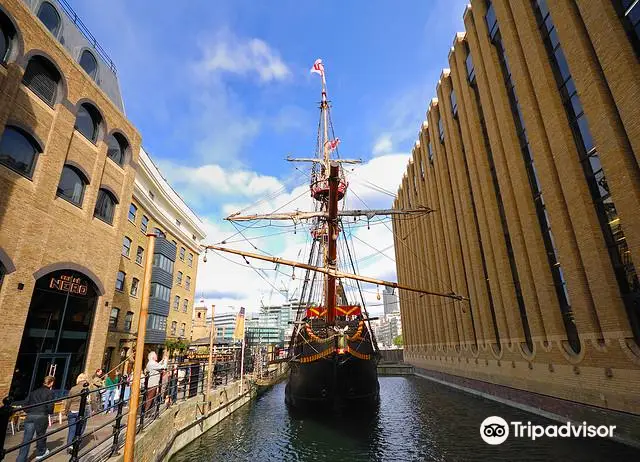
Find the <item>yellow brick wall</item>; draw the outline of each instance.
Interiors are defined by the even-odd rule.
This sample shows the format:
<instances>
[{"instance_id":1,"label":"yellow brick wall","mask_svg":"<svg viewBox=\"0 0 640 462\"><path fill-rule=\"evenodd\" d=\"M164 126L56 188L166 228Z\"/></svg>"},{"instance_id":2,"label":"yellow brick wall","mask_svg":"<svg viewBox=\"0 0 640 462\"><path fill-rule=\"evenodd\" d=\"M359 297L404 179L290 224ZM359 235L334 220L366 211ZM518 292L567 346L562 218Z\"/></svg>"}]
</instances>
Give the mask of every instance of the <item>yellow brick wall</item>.
<instances>
[{"instance_id":1,"label":"yellow brick wall","mask_svg":"<svg viewBox=\"0 0 640 462\"><path fill-rule=\"evenodd\" d=\"M0 67L0 134L7 123L17 123L31 131L43 144L44 152L38 157L32 180L24 177L0 165L0 248L17 269L6 275L0 290L0 316L3 320L4 337L0 351L0 395L7 394L35 282L34 273L51 265L68 264L92 274L105 289L105 294L98 298L86 362L86 370L97 368L101 362L106 341L108 318L111 305L121 239L126 222L128 203L132 193L140 136L134 127L20 0L3 0L2 7L18 27L19 53ZM107 130L119 130L129 141L132 158L122 169L106 157L107 147L102 136L94 146L74 130L75 112L80 100L90 100L102 112ZM35 50L45 53L61 70L66 88L62 101L51 108L21 83L28 56ZM65 160L75 160L88 174L90 182L86 188L82 207L77 207L56 196L56 190ZM109 185L119 198L112 226L92 217L98 190L103 183ZM19 291L18 284L25 284Z\"/></svg>"},{"instance_id":2,"label":"yellow brick wall","mask_svg":"<svg viewBox=\"0 0 640 462\"><path fill-rule=\"evenodd\" d=\"M524 160L496 47L491 43L484 18L487 8L485 0L473 0L463 16L466 32L456 35L449 57L449 66L434 85L436 98L425 104L427 114L394 203L395 209L424 205L437 210L420 220L393 219L399 282L445 293L452 291L471 300L459 302L400 291L406 360L420 368L471 378L606 408L640 413L640 349L635 341L569 123L530 2L492 1L537 173L580 340L580 352L573 352L567 343L567 332L551 273ZM635 264L640 264L637 234L640 229L640 170L638 166L638 78L640 66L610 1L547 1L610 187ZM493 155L496 176L533 343L533 352L527 349L504 235L488 155ZM480 103L468 81L465 61L469 49L473 60ZM458 114L454 119L449 97L453 89L457 98ZM439 141L438 120L443 119L446 139ZM429 142L434 152L433 163L427 160ZM486 127L486 142L480 118Z\"/></svg>"}]
</instances>

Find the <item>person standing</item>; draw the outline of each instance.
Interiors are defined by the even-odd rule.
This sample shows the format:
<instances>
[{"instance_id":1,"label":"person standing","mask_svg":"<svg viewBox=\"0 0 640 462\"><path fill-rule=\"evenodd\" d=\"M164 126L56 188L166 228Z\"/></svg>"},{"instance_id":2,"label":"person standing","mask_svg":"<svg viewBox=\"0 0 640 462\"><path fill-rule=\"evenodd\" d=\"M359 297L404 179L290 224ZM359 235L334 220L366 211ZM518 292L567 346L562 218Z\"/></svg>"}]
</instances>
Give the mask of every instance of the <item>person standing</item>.
<instances>
[{"instance_id":1,"label":"person standing","mask_svg":"<svg viewBox=\"0 0 640 462\"><path fill-rule=\"evenodd\" d=\"M65 403L65 413L66 413L69 426L68 430L67 443L69 446L72 442L76 434L76 427L80 425L79 436L82 435L86 426L86 419L91 414L85 410L85 418L79 422L79 414L81 401L81 397L80 395L84 388L89 386L87 374L82 373L77 376L76 384L70 389L69 396ZM71 454L71 447L67 448L67 452ZM87 408L89 404L87 400Z\"/></svg>"},{"instance_id":2,"label":"person standing","mask_svg":"<svg viewBox=\"0 0 640 462\"><path fill-rule=\"evenodd\" d=\"M29 443L21 447L18 455L17 462L26 462L30 448L30 444L34 436L40 437L44 435L48 427L48 416L53 413L54 403L54 394L52 389L56 379L52 376L47 375L44 378L42 386L29 394L24 406L34 406L25 410L27 416L24 425L24 430L23 443ZM46 446L46 438L42 438L36 441L36 456L35 460L39 460L47 456L50 453Z\"/></svg>"},{"instance_id":3,"label":"person standing","mask_svg":"<svg viewBox=\"0 0 640 462\"><path fill-rule=\"evenodd\" d=\"M104 371L100 368L95 371L95 372L91 380L90 387L91 391L96 393L91 393L91 405L93 413L99 413L102 409L103 405L104 385Z\"/></svg>"},{"instance_id":4,"label":"person standing","mask_svg":"<svg viewBox=\"0 0 640 462\"><path fill-rule=\"evenodd\" d=\"M148 386L147 391L147 396L145 404L145 412L149 411L152 406L155 397L159 391L161 372L162 370L166 369L166 357L160 362L157 361L157 355L154 350L148 353L148 360L145 371L149 372Z\"/></svg>"},{"instance_id":5,"label":"person standing","mask_svg":"<svg viewBox=\"0 0 640 462\"><path fill-rule=\"evenodd\" d=\"M109 413L114 411L115 395L117 385L119 381L119 376L114 379L112 377L113 373L107 375L104 383L106 388L104 398L104 406L105 414Z\"/></svg>"}]
</instances>

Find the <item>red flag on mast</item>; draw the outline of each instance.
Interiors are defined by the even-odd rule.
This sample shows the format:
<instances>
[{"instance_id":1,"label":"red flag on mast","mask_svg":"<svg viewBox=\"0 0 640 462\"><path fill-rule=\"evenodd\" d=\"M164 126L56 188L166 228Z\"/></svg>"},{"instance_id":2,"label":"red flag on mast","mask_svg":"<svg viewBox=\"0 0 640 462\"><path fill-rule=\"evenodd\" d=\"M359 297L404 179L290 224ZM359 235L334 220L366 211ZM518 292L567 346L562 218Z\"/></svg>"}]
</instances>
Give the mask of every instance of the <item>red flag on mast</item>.
<instances>
[{"instance_id":1,"label":"red flag on mast","mask_svg":"<svg viewBox=\"0 0 640 462\"><path fill-rule=\"evenodd\" d=\"M314 64L310 71L312 73L316 73L324 77L324 66L321 59L317 59L314 63Z\"/></svg>"}]
</instances>

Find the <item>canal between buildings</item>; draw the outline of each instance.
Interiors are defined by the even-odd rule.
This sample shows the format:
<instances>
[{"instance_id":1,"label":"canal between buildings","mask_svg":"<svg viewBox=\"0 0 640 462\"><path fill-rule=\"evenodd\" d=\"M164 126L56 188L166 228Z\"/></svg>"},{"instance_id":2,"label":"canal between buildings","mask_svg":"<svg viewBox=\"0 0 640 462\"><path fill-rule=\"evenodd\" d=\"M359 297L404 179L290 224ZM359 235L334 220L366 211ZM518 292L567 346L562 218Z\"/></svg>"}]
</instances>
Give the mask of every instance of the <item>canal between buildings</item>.
<instances>
[{"instance_id":1,"label":"canal between buildings","mask_svg":"<svg viewBox=\"0 0 640 462\"><path fill-rule=\"evenodd\" d=\"M480 425L487 416L499 416L507 420L547 426L556 422L424 379L412 377L380 377L381 399L379 410L371 415L335 415L311 418L292 415L284 404L285 383L280 383L256 400L240 409L176 454L170 462L249 461L479 461L583 461L640 460L640 450L602 438L556 438L544 437L535 440L509 437L503 444L494 446L486 444L480 437Z\"/></svg>"}]
</instances>

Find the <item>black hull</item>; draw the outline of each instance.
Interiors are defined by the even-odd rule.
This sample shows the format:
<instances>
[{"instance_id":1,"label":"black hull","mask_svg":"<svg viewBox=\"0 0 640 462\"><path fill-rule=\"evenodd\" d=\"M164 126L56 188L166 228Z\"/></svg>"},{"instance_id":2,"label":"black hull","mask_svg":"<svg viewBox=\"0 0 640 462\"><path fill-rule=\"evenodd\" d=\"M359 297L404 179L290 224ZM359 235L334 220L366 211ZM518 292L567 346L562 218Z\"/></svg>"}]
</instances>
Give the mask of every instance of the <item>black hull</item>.
<instances>
[{"instance_id":1,"label":"black hull","mask_svg":"<svg viewBox=\"0 0 640 462\"><path fill-rule=\"evenodd\" d=\"M327 409L336 409L354 407L371 408L377 405L379 401L379 385L377 375L377 356L367 359L359 359L349 354L341 355L333 354L324 358L306 363L290 363L289 380L286 387L285 398L287 405L300 410Z\"/></svg>"}]
</instances>

